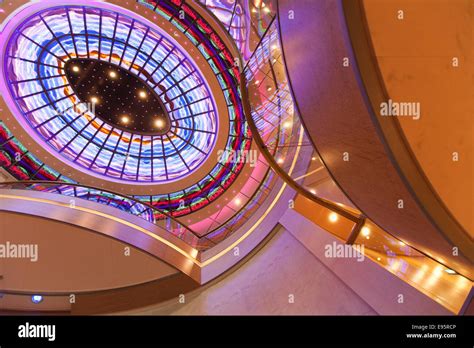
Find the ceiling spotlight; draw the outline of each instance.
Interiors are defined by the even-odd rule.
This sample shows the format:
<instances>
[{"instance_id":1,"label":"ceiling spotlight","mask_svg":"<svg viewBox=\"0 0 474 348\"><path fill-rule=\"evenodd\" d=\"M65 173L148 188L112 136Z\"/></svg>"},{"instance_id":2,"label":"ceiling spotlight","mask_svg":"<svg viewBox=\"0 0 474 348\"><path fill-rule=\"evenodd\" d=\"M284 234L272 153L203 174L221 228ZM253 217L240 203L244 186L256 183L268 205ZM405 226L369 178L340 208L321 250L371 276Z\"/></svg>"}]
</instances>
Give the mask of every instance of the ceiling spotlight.
<instances>
[{"instance_id":1,"label":"ceiling spotlight","mask_svg":"<svg viewBox=\"0 0 474 348\"><path fill-rule=\"evenodd\" d=\"M279 158L277 161L278 164L283 164L284 163L284 159L283 158Z\"/></svg>"},{"instance_id":2,"label":"ceiling spotlight","mask_svg":"<svg viewBox=\"0 0 474 348\"><path fill-rule=\"evenodd\" d=\"M240 206L242 202L240 202L242 201L238 198L235 199L235 204L238 206Z\"/></svg>"},{"instance_id":3,"label":"ceiling spotlight","mask_svg":"<svg viewBox=\"0 0 474 348\"><path fill-rule=\"evenodd\" d=\"M121 120L120 118L121 123L126 124L128 124L130 122L130 118L126 115L125 115L121 117Z\"/></svg>"},{"instance_id":4,"label":"ceiling spotlight","mask_svg":"<svg viewBox=\"0 0 474 348\"><path fill-rule=\"evenodd\" d=\"M310 189L310 194L311 192L314 196L316 194L316 190L314 189Z\"/></svg>"},{"instance_id":5,"label":"ceiling spotlight","mask_svg":"<svg viewBox=\"0 0 474 348\"><path fill-rule=\"evenodd\" d=\"M270 87L269 85L267 88L267 91L271 91L272 89L271 85Z\"/></svg>"},{"instance_id":6,"label":"ceiling spotlight","mask_svg":"<svg viewBox=\"0 0 474 348\"><path fill-rule=\"evenodd\" d=\"M456 274L456 271L455 271L451 269L446 269L445 272L452 275Z\"/></svg>"},{"instance_id":7,"label":"ceiling spotlight","mask_svg":"<svg viewBox=\"0 0 474 348\"><path fill-rule=\"evenodd\" d=\"M335 213L333 212L329 214L329 221L334 223L335 222L338 220L338 215Z\"/></svg>"},{"instance_id":8,"label":"ceiling spotlight","mask_svg":"<svg viewBox=\"0 0 474 348\"><path fill-rule=\"evenodd\" d=\"M289 128L291 126L291 122L289 121L285 121L283 124L283 128Z\"/></svg>"},{"instance_id":9,"label":"ceiling spotlight","mask_svg":"<svg viewBox=\"0 0 474 348\"><path fill-rule=\"evenodd\" d=\"M31 297L31 301L36 304L41 303L43 300L43 296L39 295L32 295Z\"/></svg>"},{"instance_id":10,"label":"ceiling spotlight","mask_svg":"<svg viewBox=\"0 0 474 348\"><path fill-rule=\"evenodd\" d=\"M370 228L364 226L363 228L362 226L361 233L362 235L366 237L368 237L369 236L371 231L370 232Z\"/></svg>"},{"instance_id":11,"label":"ceiling spotlight","mask_svg":"<svg viewBox=\"0 0 474 348\"><path fill-rule=\"evenodd\" d=\"M316 160L316 157L312 157L311 160L314 161Z\"/></svg>"},{"instance_id":12,"label":"ceiling spotlight","mask_svg":"<svg viewBox=\"0 0 474 348\"><path fill-rule=\"evenodd\" d=\"M166 123L165 122L162 118L157 118L154 122L155 126L159 129L163 129L164 128Z\"/></svg>"},{"instance_id":13,"label":"ceiling spotlight","mask_svg":"<svg viewBox=\"0 0 474 348\"><path fill-rule=\"evenodd\" d=\"M141 99L145 99L147 97L147 93L144 91L142 90L138 92L138 94Z\"/></svg>"},{"instance_id":14,"label":"ceiling spotlight","mask_svg":"<svg viewBox=\"0 0 474 348\"><path fill-rule=\"evenodd\" d=\"M80 70L81 69L77 66L73 66L72 69L73 72L79 72Z\"/></svg>"},{"instance_id":15,"label":"ceiling spotlight","mask_svg":"<svg viewBox=\"0 0 474 348\"><path fill-rule=\"evenodd\" d=\"M91 97L91 99L90 99L92 103L96 104L97 102L98 104L99 99L98 98L94 96L95 97Z\"/></svg>"},{"instance_id":16,"label":"ceiling spotlight","mask_svg":"<svg viewBox=\"0 0 474 348\"><path fill-rule=\"evenodd\" d=\"M110 70L109 75L111 78L116 78L117 77L117 73L115 71L111 71Z\"/></svg>"}]
</instances>

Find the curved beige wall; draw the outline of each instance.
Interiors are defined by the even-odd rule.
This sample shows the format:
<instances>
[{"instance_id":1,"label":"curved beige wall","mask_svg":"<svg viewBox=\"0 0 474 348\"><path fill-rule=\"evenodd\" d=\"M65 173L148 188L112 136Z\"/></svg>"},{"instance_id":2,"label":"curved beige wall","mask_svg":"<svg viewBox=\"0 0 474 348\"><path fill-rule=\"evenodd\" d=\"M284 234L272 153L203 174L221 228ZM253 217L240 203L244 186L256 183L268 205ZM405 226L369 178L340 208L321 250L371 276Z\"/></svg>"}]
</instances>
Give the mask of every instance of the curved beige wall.
<instances>
[{"instance_id":1,"label":"curved beige wall","mask_svg":"<svg viewBox=\"0 0 474 348\"><path fill-rule=\"evenodd\" d=\"M100 235L76 226L52 220L26 215L0 211L0 244L12 243L19 244L38 244L38 260L32 263L30 259L8 258L0 258L0 273L3 277L0 281L0 290L9 290L47 292L71 292L109 289L128 286L158 279L178 273L176 269L161 261L131 246L130 256L124 256L124 249L127 245L117 240Z\"/></svg>"},{"instance_id":2,"label":"curved beige wall","mask_svg":"<svg viewBox=\"0 0 474 348\"><path fill-rule=\"evenodd\" d=\"M279 230L261 250L238 269L208 286L186 295L186 304L181 304L174 300L160 304L117 314L156 315L319 315L375 315L375 311L339 278L288 232L281 227ZM294 303L289 302L289 295L293 295Z\"/></svg>"},{"instance_id":3,"label":"curved beige wall","mask_svg":"<svg viewBox=\"0 0 474 348\"><path fill-rule=\"evenodd\" d=\"M474 46L474 2L469 0L363 0L371 37L380 70L390 98L394 101L417 102L421 103L421 117L418 121L408 117L399 117L402 129L413 152L422 169L437 193L458 222L474 237L473 204L474 193L473 176L473 158L474 76L473 60ZM455 163L452 159L452 152L459 152L459 161ZM452 61L453 57L459 58L459 67L453 67ZM397 19L399 9L403 10L404 20Z\"/></svg>"}]
</instances>

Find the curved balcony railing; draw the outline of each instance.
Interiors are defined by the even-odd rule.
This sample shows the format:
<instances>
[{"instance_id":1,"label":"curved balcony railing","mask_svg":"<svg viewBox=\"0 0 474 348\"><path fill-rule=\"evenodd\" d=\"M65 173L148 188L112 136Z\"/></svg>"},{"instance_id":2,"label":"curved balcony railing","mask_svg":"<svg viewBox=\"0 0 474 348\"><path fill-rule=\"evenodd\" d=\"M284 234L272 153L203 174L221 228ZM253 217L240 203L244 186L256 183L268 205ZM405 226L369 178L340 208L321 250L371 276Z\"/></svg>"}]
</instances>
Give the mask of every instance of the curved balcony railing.
<instances>
[{"instance_id":1,"label":"curved balcony railing","mask_svg":"<svg viewBox=\"0 0 474 348\"><path fill-rule=\"evenodd\" d=\"M334 199L333 192L338 191L337 187L323 188L332 181L319 156L306 133L293 101L289 84L286 75L284 59L281 48L276 20L274 18L269 25L258 46L244 68L241 79L242 94L248 122L256 143L273 169L294 189L299 193L317 203L356 223L363 218L358 210L350 206L350 202L339 192L340 201ZM295 157L297 157L297 167L290 173L289 169ZM331 195L325 196L325 192L331 191Z\"/></svg>"},{"instance_id":2,"label":"curved balcony railing","mask_svg":"<svg viewBox=\"0 0 474 348\"><path fill-rule=\"evenodd\" d=\"M63 196L71 197L70 204L72 208L76 205L75 199L79 199L94 202L118 209L119 210L143 219L153 224L163 230L174 235L188 244L198 249L208 248L216 244L206 238L201 236L195 231L181 221L164 211L157 209L152 205L132 197L118 194L114 192L94 187L79 184L54 181L11 181L0 183L0 189L25 190L62 195Z\"/></svg>"},{"instance_id":3,"label":"curved balcony railing","mask_svg":"<svg viewBox=\"0 0 474 348\"><path fill-rule=\"evenodd\" d=\"M199 242L192 243L192 245L200 250L207 249L218 243L236 231L251 218L253 214L264 202L272 188L276 177L269 169L268 162L255 150L251 150L255 155L252 160L256 170L251 171L246 179L247 183L244 188L237 193L235 201L223 201L215 206L204 222L200 219L198 226L192 227L194 234L201 238ZM0 120L0 165L11 175L24 182L49 182L48 185L61 184L79 185L72 180L48 167L25 148L21 142L6 128ZM146 204L150 197L133 196L126 199L120 198L111 201L107 198L118 196L117 194L98 188L90 198L94 198L97 202L112 205L117 201L122 203L119 208L126 209L130 206L137 211L140 204ZM171 211L153 207L156 212L153 218L157 221L171 214ZM183 225L191 225L193 221L186 216L174 217L174 221ZM126 203L129 198L138 203L134 205ZM148 215L148 220L152 221L151 214L144 212L143 216ZM70 190L63 190L64 194L73 195ZM237 158L233 160L242 160L242 158ZM17 153L23 154L18 157Z\"/></svg>"},{"instance_id":4,"label":"curved balcony railing","mask_svg":"<svg viewBox=\"0 0 474 348\"><path fill-rule=\"evenodd\" d=\"M342 192L329 174L306 132L293 99L291 87L287 77L284 58L279 33L278 19L276 15L269 25L259 44L245 66L241 75L241 91L246 117L255 142L274 171L291 187L300 195L318 205L306 210L305 215L329 232L347 243L364 245L369 252L376 252L380 254L375 260L381 263L392 257L408 257L419 254L435 262L449 271L448 267L416 248L407 244L395 236L383 230L359 211ZM298 164L292 172L288 170L295 157Z\"/></svg>"},{"instance_id":5,"label":"curved balcony railing","mask_svg":"<svg viewBox=\"0 0 474 348\"><path fill-rule=\"evenodd\" d=\"M212 247L235 232L247 222L264 203L272 189L277 178L269 168L267 164L263 163L266 167L259 176L252 173L247 180L254 182L256 186L255 190L249 190L251 194L244 192L238 193L239 203L231 202L222 205L211 215L207 217L208 224L199 223L199 231L186 224L185 217L178 218L173 216L166 211L161 210L146 202L135 197L122 195L105 189L67 182L34 180L1 182L0 189L25 190L57 194L71 198L70 203L74 205L74 199L80 199L90 201L112 207L150 222L161 229L172 234L185 242L200 251L206 250ZM228 217L223 219L227 212Z\"/></svg>"}]
</instances>

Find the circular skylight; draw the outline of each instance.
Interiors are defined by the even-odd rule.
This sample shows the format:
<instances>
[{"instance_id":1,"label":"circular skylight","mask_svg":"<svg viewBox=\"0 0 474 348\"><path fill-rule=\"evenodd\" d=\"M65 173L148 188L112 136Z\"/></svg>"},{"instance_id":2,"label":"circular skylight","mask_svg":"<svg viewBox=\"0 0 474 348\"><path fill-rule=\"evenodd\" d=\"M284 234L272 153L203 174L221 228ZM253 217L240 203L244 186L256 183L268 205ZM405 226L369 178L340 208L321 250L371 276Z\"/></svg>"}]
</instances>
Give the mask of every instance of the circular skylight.
<instances>
[{"instance_id":1,"label":"circular skylight","mask_svg":"<svg viewBox=\"0 0 474 348\"><path fill-rule=\"evenodd\" d=\"M218 123L213 99L203 77L180 47L156 30L136 20L114 11L92 7L64 6L44 10L29 18L18 27L8 44L7 77L11 91L23 116L36 133L61 156L86 171L117 180L158 183L176 180L194 172L206 159L214 147L218 129Z\"/></svg>"},{"instance_id":2,"label":"circular skylight","mask_svg":"<svg viewBox=\"0 0 474 348\"><path fill-rule=\"evenodd\" d=\"M235 183L245 164L234 155L245 156L251 149L251 136L243 111L239 90L240 73L234 56L211 25L188 4L179 4L172 0L138 2L132 7L146 9L144 18L125 7L100 1L89 1L86 6L77 6L70 1L51 0L46 2L30 2L4 25L0 49L7 59L1 68L4 78L0 82L2 94L14 117L10 118L8 112L0 123L0 165L16 178L22 180L56 180L98 186L128 194L174 216L181 216L197 212L220 198ZM139 205L97 191L97 201L126 210L141 209ZM173 29L173 33L193 54L192 59L199 59L213 89L209 87L189 55L185 57L183 48L174 44L176 39L160 34ZM119 82L128 88L119 97L107 91ZM69 194L90 199L92 193L74 190ZM94 86L94 79L105 74L108 80L101 86ZM38 157L38 144L54 156ZM134 107L117 105L124 95ZM217 109L211 92L223 95L216 95ZM29 134L25 136L18 126L23 127ZM150 219L161 219L161 214Z\"/></svg>"}]
</instances>

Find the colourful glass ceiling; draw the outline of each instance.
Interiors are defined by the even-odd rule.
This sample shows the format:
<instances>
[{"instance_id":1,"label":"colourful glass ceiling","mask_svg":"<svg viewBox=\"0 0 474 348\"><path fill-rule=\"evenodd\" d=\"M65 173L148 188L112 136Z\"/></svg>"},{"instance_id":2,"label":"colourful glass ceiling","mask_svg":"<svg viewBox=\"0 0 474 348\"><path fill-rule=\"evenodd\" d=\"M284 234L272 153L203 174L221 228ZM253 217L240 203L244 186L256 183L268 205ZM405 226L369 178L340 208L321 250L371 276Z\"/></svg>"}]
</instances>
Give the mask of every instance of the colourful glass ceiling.
<instances>
[{"instance_id":1,"label":"colourful glass ceiling","mask_svg":"<svg viewBox=\"0 0 474 348\"><path fill-rule=\"evenodd\" d=\"M11 90L25 118L37 133L62 156L89 171L115 179L142 182L165 182L183 177L198 168L205 160L214 146L218 124L213 101L204 79L183 52L168 39L156 31L137 21L111 11L85 7L61 7L42 11L19 27L9 45L8 75L11 85ZM95 103L78 98L66 76L64 66L68 60L78 57L107 61L130 71L147 83L161 98L171 120L171 128L168 133L161 135L142 135L120 129L98 117L94 112Z\"/></svg>"},{"instance_id":2,"label":"colourful glass ceiling","mask_svg":"<svg viewBox=\"0 0 474 348\"><path fill-rule=\"evenodd\" d=\"M229 113L229 134L224 150L233 153L240 151L244 152L249 150L251 142L250 134L243 115L238 84L239 78L238 68L234 65L235 59L211 27L191 8L183 2L174 0L157 2L151 1L138 1L168 20L192 42L204 56L216 76L224 94ZM44 29L51 33L50 41L35 43L17 31L13 39L21 38L28 41L30 47L37 46L36 51L48 44L68 58L78 55L107 59L118 65L116 57L108 51L103 52L103 47L120 51L119 57L127 57L130 49L136 53L134 64L124 66L132 71L148 71L142 68L154 59L149 54L143 62L143 47L146 37L152 32L151 28L142 29L143 38L138 44L139 50L134 51L127 32L128 41L112 40L108 47L103 45L104 14L114 14L106 20L118 22L123 19L134 30L141 27L139 21L102 8L72 6L64 7L39 12L21 25L22 30L32 29L39 18L43 24L46 14L62 17L66 20L59 29L63 31L53 36L53 31L45 25ZM196 183L182 190L165 194L154 194L136 197L151 204L162 211L166 211L175 216L180 216L199 210L218 198L236 179L244 164L238 161L233 161L231 156L221 156L231 159L218 161L208 174L201 178L197 178ZM28 151L2 124L3 133L0 140L2 151L1 165L17 178L24 180L39 179L73 181L44 164ZM65 88L59 84L64 81L51 74L60 64L54 65L49 61L40 61L39 65L29 57L21 59L11 58L28 64L36 76L43 72L43 79L30 78L34 83L30 94L45 95L38 106L45 108L51 107L48 103L52 91ZM75 28L64 15L66 9L82 14L83 31L77 32ZM169 88L178 87L184 79L194 75L185 75L182 80L177 80L176 74L181 69L177 66L165 72L163 76L174 77L175 84ZM50 89L44 91L39 88L46 79L53 81ZM100 124L91 136L96 142L102 135ZM43 50L41 58L48 56L54 62L60 60L48 51ZM83 152L91 148L101 151L107 144L103 148L91 142ZM201 100L193 99L191 110L201 104ZM183 68L189 72L193 71L193 67L191 63ZM99 24L89 21L89 17L99 19ZM182 10L186 12L186 17L176 16ZM195 83L196 89L204 90L200 83ZM98 33L90 30L94 25L98 26ZM186 105L180 110L171 109L171 111L182 112L186 110ZM135 67L137 59L141 59L141 66ZM59 116L55 113L53 118L47 122L55 121ZM143 172L139 168L132 179ZM17 49L17 45L10 43L10 48ZM97 47L91 44L91 38L95 40ZM76 43L83 38L82 46ZM99 48L101 52L109 55L98 55ZM92 52L93 47L97 48L97 53ZM167 52L173 51L169 56L176 51L171 48ZM107 143L112 135L104 141ZM142 146L140 153L146 149ZM5 65L6 70L12 67ZM127 161L133 156L128 155ZM178 95L177 99L185 96ZM131 149L134 143L132 138ZM142 160L141 156L135 159ZM69 49L64 48L68 44Z\"/></svg>"}]
</instances>

